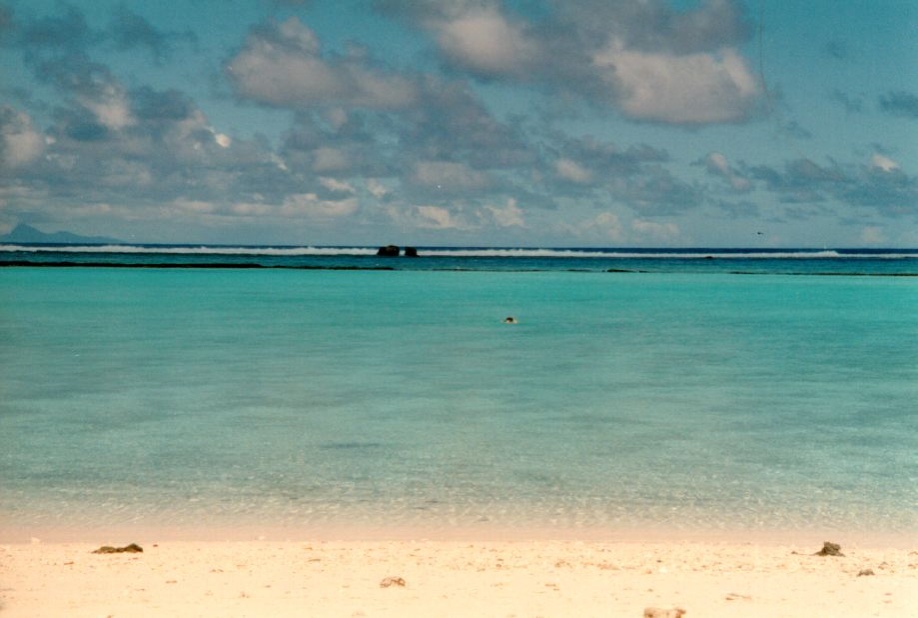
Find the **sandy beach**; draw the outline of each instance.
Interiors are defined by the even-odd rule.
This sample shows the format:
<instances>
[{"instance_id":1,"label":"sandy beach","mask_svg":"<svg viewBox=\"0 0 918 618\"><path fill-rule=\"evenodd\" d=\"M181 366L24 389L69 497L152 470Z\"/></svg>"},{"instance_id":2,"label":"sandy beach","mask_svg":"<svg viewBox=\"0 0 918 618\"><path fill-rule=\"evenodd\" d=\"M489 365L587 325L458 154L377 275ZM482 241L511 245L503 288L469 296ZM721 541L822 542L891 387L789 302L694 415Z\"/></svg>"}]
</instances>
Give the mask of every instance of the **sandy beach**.
<instances>
[{"instance_id":1,"label":"sandy beach","mask_svg":"<svg viewBox=\"0 0 918 618\"><path fill-rule=\"evenodd\" d=\"M516 616L641 617L647 608L684 609L687 617L829 616L833 617L912 616L918 612L918 551L902 543L864 545L837 537L843 556L814 556L822 546L822 539L804 544L733 540L656 538L646 540L602 539L411 539L402 534L391 538L284 540L270 535L248 540L191 540L175 534L156 535L138 531L131 537L101 538L97 541L30 538L20 541L6 532L0 550L0 613L7 617L269 616L276 618L291 616ZM131 542L143 547L142 553L93 554L101 545L125 546Z\"/></svg>"}]
</instances>

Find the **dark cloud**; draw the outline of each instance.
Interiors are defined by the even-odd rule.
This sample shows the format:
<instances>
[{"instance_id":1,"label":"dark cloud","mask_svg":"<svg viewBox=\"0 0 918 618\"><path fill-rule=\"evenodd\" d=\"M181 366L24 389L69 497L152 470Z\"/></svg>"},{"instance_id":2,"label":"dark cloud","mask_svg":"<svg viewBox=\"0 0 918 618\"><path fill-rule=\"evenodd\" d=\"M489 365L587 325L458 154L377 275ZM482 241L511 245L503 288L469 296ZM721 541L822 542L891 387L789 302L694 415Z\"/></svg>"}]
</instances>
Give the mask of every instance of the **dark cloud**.
<instances>
[{"instance_id":1,"label":"dark cloud","mask_svg":"<svg viewBox=\"0 0 918 618\"><path fill-rule=\"evenodd\" d=\"M905 91L894 91L881 96L879 100L880 109L884 112L893 115L908 118L918 118L918 96Z\"/></svg>"},{"instance_id":2,"label":"dark cloud","mask_svg":"<svg viewBox=\"0 0 918 618\"><path fill-rule=\"evenodd\" d=\"M795 139L806 140L813 138L813 134L795 120L793 120L786 123L780 127L781 133L787 136Z\"/></svg>"},{"instance_id":3,"label":"dark cloud","mask_svg":"<svg viewBox=\"0 0 918 618\"><path fill-rule=\"evenodd\" d=\"M820 165L808 159L799 159L788 162L783 170L768 166L757 166L749 169L749 173L755 178L764 182L768 190L774 191L784 203L813 205L820 203L826 204L833 199L852 206L871 208L887 216L918 215L918 178L905 174L890 159L875 156L870 165L844 166L832 161L827 165Z\"/></svg>"},{"instance_id":4,"label":"dark cloud","mask_svg":"<svg viewBox=\"0 0 918 618\"><path fill-rule=\"evenodd\" d=\"M846 41L838 40L837 39L828 42L824 48L827 55L837 60L847 60L853 55L850 46Z\"/></svg>"},{"instance_id":5,"label":"dark cloud","mask_svg":"<svg viewBox=\"0 0 918 618\"><path fill-rule=\"evenodd\" d=\"M864 97L861 95L850 95L840 90L836 89L831 93L830 97L832 101L841 105L848 114L858 114L864 112L865 108Z\"/></svg>"},{"instance_id":6,"label":"dark cloud","mask_svg":"<svg viewBox=\"0 0 918 618\"><path fill-rule=\"evenodd\" d=\"M7 34L13 30L14 26L14 14L11 8L0 4L0 42L4 41Z\"/></svg>"},{"instance_id":7,"label":"dark cloud","mask_svg":"<svg viewBox=\"0 0 918 618\"><path fill-rule=\"evenodd\" d=\"M158 91L148 86L143 86L133 91L132 96L133 109L135 116L141 120L147 120L157 122L176 122L192 117L196 107L191 97L180 91L173 89L162 91Z\"/></svg>"},{"instance_id":8,"label":"dark cloud","mask_svg":"<svg viewBox=\"0 0 918 618\"><path fill-rule=\"evenodd\" d=\"M47 16L25 22L20 25L17 41L26 53L27 59L43 58L50 54L54 55L65 54L83 54L88 47L100 41L102 36L90 28L83 13L72 5L63 5L60 14Z\"/></svg>"},{"instance_id":9,"label":"dark cloud","mask_svg":"<svg viewBox=\"0 0 918 618\"><path fill-rule=\"evenodd\" d=\"M384 14L393 15L429 34L446 65L478 79L500 78L538 86L557 96L578 96L601 108L616 109L627 116L641 121L693 125L745 121L755 114L759 96L758 80L738 50L749 39L752 30L739 3L728 0L708 0L692 10L678 11L662 0L637 3L623 0L585 0L578 2L545 2L541 11L524 6L517 12L508 3L467 1L450 3L429 1L379 0L373 5Z\"/></svg>"},{"instance_id":10,"label":"dark cloud","mask_svg":"<svg viewBox=\"0 0 918 618\"><path fill-rule=\"evenodd\" d=\"M732 219L751 218L758 218L760 215L760 208L756 203L746 200L736 202L719 200L715 203L716 207Z\"/></svg>"},{"instance_id":11,"label":"dark cloud","mask_svg":"<svg viewBox=\"0 0 918 618\"><path fill-rule=\"evenodd\" d=\"M713 51L725 46L734 46L746 42L752 34L752 23L744 16L741 4L728 0L706 0L692 10L679 10L662 0L635 2L628 0L585 0L578 2L557 1L553 4L558 17L571 25L571 30L577 32L583 43L589 46L603 43L611 36L621 38L627 46L643 51L654 52L666 51L676 54L688 54Z\"/></svg>"},{"instance_id":12,"label":"dark cloud","mask_svg":"<svg viewBox=\"0 0 918 618\"><path fill-rule=\"evenodd\" d=\"M138 48L145 48L150 51L156 61L161 62L172 54L177 44L184 43L195 43L198 39L191 31L179 32L167 32L156 28L144 17L132 11L124 5L120 5L114 10L109 27L108 34L116 49L123 51Z\"/></svg>"}]
</instances>

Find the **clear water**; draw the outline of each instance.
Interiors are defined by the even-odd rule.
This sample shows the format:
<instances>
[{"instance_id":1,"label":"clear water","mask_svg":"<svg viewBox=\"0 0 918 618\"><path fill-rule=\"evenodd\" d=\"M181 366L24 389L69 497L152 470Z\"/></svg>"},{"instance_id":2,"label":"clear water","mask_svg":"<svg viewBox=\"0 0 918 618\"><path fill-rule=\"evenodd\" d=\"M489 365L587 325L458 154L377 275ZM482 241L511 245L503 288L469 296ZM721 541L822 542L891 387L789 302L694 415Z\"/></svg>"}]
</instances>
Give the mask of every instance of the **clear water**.
<instances>
[{"instance_id":1,"label":"clear water","mask_svg":"<svg viewBox=\"0 0 918 618\"><path fill-rule=\"evenodd\" d=\"M0 268L0 521L19 525L266 523L284 526L534 526L569 529L663 526L693 529L784 529L817 526L918 532L918 285L916 278L662 273L435 271L421 269L382 271L52 268Z\"/></svg>"}]
</instances>

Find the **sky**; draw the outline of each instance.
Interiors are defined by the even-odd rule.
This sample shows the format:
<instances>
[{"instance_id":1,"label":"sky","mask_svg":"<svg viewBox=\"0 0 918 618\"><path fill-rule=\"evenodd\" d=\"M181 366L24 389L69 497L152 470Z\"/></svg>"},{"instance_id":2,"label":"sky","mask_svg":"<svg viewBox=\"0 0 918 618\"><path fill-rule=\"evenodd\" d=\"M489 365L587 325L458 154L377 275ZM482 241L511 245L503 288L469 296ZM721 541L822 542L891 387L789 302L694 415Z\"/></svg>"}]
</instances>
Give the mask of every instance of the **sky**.
<instances>
[{"instance_id":1,"label":"sky","mask_svg":"<svg viewBox=\"0 0 918 618\"><path fill-rule=\"evenodd\" d=\"M918 247L918 3L914 0L810 0L804 3L757 0L24 0L0 0L0 235L23 222L48 232L63 230L145 243L575 247Z\"/></svg>"}]
</instances>

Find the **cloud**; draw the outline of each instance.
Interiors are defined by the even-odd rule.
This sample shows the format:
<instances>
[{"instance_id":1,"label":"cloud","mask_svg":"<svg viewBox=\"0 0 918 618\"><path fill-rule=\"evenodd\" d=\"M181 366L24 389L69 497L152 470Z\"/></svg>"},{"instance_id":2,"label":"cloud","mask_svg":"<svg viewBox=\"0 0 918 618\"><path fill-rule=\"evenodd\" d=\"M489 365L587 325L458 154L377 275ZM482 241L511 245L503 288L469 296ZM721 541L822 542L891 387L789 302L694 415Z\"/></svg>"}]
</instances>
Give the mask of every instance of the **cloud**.
<instances>
[{"instance_id":1,"label":"cloud","mask_svg":"<svg viewBox=\"0 0 918 618\"><path fill-rule=\"evenodd\" d=\"M755 77L737 51L727 48L717 53L699 53L680 55L662 52L645 52L628 49L618 40L593 55L593 62L602 73L602 77L616 90L619 104L624 114L635 119L677 124L706 124L742 121L747 118L752 110L759 93Z\"/></svg>"},{"instance_id":2,"label":"cloud","mask_svg":"<svg viewBox=\"0 0 918 618\"><path fill-rule=\"evenodd\" d=\"M20 25L17 42L25 51L28 60L33 60L48 53L82 54L91 45L100 41L102 36L90 28L83 13L74 6L65 4L61 8L60 14L52 15L29 21L25 21Z\"/></svg>"},{"instance_id":3,"label":"cloud","mask_svg":"<svg viewBox=\"0 0 918 618\"><path fill-rule=\"evenodd\" d=\"M767 166L750 167L749 173L754 177L765 182L767 188L777 194L782 202L796 204L814 204L835 200L840 203L861 208L868 208L890 217L913 216L918 213L918 179L903 172L895 161L881 154L874 154L867 165L853 165L843 166L833 161L824 166L808 159L798 159L787 162L783 170Z\"/></svg>"},{"instance_id":4,"label":"cloud","mask_svg":"<svg viewBox=\"0 0 918 618\"><path fill-rule=\"evenodd\" d=\"M294 16L281 23L273 23L257 28L250 33L242 50L227 63L226 72L238 95L269 106L309 109L319 106L341 105L351 107L378 109L398 109L413 104L419 92L416 83L406 76L369 66L362 57L335 57L327 59L322 56L319 41L314 32Z\"/></svg>"},{"instance_id":5,"label":"cloud","mask_svg":"<svg viewBox=\"0 0 918 618\"><path fill-rule=\"evenodd\" d=\"M439 161L417 161L410 179L415 184L449 192L465 192L478 190L488 187L491 183L487 174L470 168L466 163Z\"/></svg>"},{"instance_id":6,"label":"cloud","mask_svg":"<svg viewBox=\"0 0 918 618\"><path fill-rule=\"evenodd\" d=\"M433 32L439 46L452 64L468 70L482 77L515 75L522 76L538 60L539 47L526 31L522 22L512 22L494 6L471 7L465 12L447 19L431 19L428 26Z\"/></svg>"},{"instance_id":7,"label":"cloud","mask_svg":"<svg viewBox=\"0 0 918 618\"><path fill-rule=\"evenodd\" d=\"M729 0L708 0L691 10L677 10L664 1L584 0L576 2L552 2L545 8L551 19L540 19L537 11L511 13L505 4L488 0L447 3L424 0L377 0L373 5L385 14L396 15L431 35L446 64L479 79L501 78L539 86L560 96L581 98L601 108L615 108L630 118L646 122L695 125L745 121L753 115L760 95L756 79L738 48L749 39L751 31L739 3Z\"/></svg>"},{"instance_id":8,"label":"cloud","mask_svg":"<svg viewBox=\"0 0 918 618\"><path fill-rule=\"evenodd\" d=\"M33 162L42 154L45 145L44 136L34 128L32 121L28 114L16 110L10 107L4 106L0 108L0 160L3 168L17 168Z\"/></svg>"},{"instance_id":9,"label":"cloud","mask_svg":"<svg viewBox=\"0 0 918 618\"><path fill-rule=\"evenodd\" d=\"M852 96L837 89L831 93L831 100L841 105L847 113L852 114L862 113L865 108L863 96L859 95Z\"/></svg>"},{"instance_id":10,"label":"cloud","mask_svg":"<svg viewBox=\"0 0 918 618\"><path fill-rule=\"evenodd\" d=\"M479 216L483 221L483 226L487 227L488 225L493 224L500 228L518 227L522 228L526 227L525 219L523 211L519 208L515 199L510 198L503 207L487 205L479 211Z\"/></svg>"},{"instance_id":11,"label":"cloud","mask_svg":"<svg viewBox=\"0 0 918 618\"><path fill-rule=\"evenodd\" d=\"M900 169L900 165L895 161L888 157L879 153L875 153L871 158L870 163L870 168L880 170L884 172L892 172Z\"/></svg>"},{"instance_id":12,"label":"cloud","mask_svg":"<svg viewBox=\"0 0 918 618\"><path fill-rule=\"evenodd\" d=\"M865 244L882 246L888 241L882 228L875 226L868 226L861 229L860 241Z\"/></svg>"},{"instance_id":13,"label":"cloud","mask_svg":"<svg viewBox=\"0 0 918 618\"><path fill-rule=\"evenodd\" d=\"M393 219L402 227L411 227L430 230L469 230L470 226L452 213L448 208L439 206L426 205L406 207L389 207L388 214Z\"/></svg>"},{"instance_id":14,"label":"cloud","mask_svg":"<svg viewBox=\"0 0 918 618\"><path fill-rule=\"evenodd\" d=\"M283 217L304 217L324 219L333 219L352 215L357 211L359 204L358 200L354 197L338 200L323 200L313 193L300 193L290 195L285 198L279 212Z\"/></svg>"},{"instance_id":15,"label":"cloud","mask_svg":"<svg viewBox=\"0 0 918 618\"><path fill-rule=\"evenodd\" d=\"M624 227L619 217L615 213L609 212L602 212L591 219L586 221L579 225L572 226L568 226L568 232L573 234L578 237L589 239L594 238L600 239L600 242L622 243L626 238Z\"/></svg>"},{"instance_id":16,"label":"cloud","mask_svg":"<svg viewBox=\"0 0 918 618\"><path fill-rule=\"evenodd\" d=\"M155 27L144 17L132 11L123 3L114 9L107 33L118 50L122 51L137 48L147 48L158 63L170 56L178 43L196 43L197 37L191 31L179 32L163 31Z\"/></svg>"},{"instance_id":17,"label":"cloud","mask_svg":"<svg viewBox=\"0 0 918 618\"><path fill-rule=\"evenodd\" d=\"M718 152L711 152L702 160L695 163L703 165L707 172L712 175L721 178L727 182L733 191L741 193L747 192L752 189L752 183L745 175L730 165L725 155Z\"/></svg>"},{"instance_id":18,"label":"cloud","mask_svg":"<svg viewBox=\"0 0 918 618\"><path fill-rule=\"evenodd\" d=\"M567 158L561 158L555 162L555 169L559 177L570 182L580 184L586 184L590 182L593 176L590 171L575 161Z\"/></svg>"},{"instance_id":19,"label":"cloud","mask_svg":"<svg viewBox=\"0 0 918 618\"><path fill-rule=\"evenodd\" d=\"M908 118L918 118L918 96L905 91L894 91L881 96L879 100L880 108L883 112L896 116Z\"/></svg>"},{"instance_id":20,"label":"cloud","mask_svg":"<svg viewBox=\"0 0 918 618\"><path fill-rule=\"evenodd\" d=\"M641 219L635 219L631 224L632 229L643 238L655 241L667 243L671 242L679 237L681 233L679 226L672 222L659 222Z\"/></svg>"}]
</instances>

